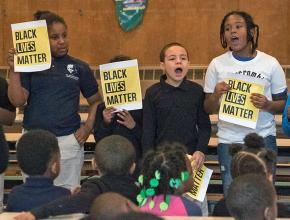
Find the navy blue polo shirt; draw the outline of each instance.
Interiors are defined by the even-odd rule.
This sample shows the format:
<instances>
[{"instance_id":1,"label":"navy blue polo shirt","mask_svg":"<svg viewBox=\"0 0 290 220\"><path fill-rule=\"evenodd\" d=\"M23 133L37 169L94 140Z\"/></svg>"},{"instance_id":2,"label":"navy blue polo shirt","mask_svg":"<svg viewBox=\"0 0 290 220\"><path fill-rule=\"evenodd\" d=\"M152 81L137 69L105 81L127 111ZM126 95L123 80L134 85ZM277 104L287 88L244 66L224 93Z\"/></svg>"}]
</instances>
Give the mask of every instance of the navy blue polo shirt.
<instances>
[{"instance_id":1,"label":"navy blue polo shirt","mask_svg":"<svg viewBox=\"0 0 290 220\"><path fill-rule=\"evenodd\" d=\"M87 64L68 55L65 56L60 58L53 58L51 68L45 71L29 73L21 73L21 81L22 85L29 93L27 104L24 111L23 127L27 130L36 129L44 129L52 132L57 136L62 136L74 133L80 126L80 117L78 113L79 107L80 91L86 99L94 95L98 92L98 86L92 72Z\"/></svg>"}]
</instances>

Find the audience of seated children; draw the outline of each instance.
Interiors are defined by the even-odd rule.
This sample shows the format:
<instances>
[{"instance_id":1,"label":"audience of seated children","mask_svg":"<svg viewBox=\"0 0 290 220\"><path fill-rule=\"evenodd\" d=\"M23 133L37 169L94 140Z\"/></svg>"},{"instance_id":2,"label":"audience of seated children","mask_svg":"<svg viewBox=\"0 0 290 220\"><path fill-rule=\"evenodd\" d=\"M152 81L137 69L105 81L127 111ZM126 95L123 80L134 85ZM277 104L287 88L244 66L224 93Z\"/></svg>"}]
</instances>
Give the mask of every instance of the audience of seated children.
<instances>
[{"instance_id":1,"label":"audience of seated children","mask_svg":"<svg viewBox=\"0 0 290 220\"><path fill-rule=\"evenodd\" d=\"M97 143L105 137L112 135L118 135L126 137L132 143L135 148L137 159L141 158L141 147L142 125L142 109L134 110L129 111L125 110L117 112L115 108L111 107L106 108L104 101L98 105L96 113L96 118L94 126L94 136L96 143ZM131 60L131 58L127 56L123 55L119 55L108 61L111 63L115 62Z\"/></svg>"},{"instance_id":2,"label":"audience of seated children","mask_svg":"<svg viewBox=\"0 0 290 220\"><path fill-rule=\"evenodd\" d=\"M134 211L138 212L139 211L139 207L134 203L127 198L117 193L113 192L107 192L97 197L94 201L91 207L90 212L90 216L85 219L90 220L110 220L114 219L117 215Z\"/></svg>"},{"instance_id":3,"label":"audience of seated children","mask_svg":"<svg viewBox=\"0 0 290 220\"><path fill-rule=\"evenodd\" d=\"M23 172L29 176L23 184L14 187L8 197L7 207L7 211L17 212L22 211L26 211L40 206L56 199L70 194L70 190L58 186L54 186L53 181L58 175L60 170L60 152L56 136L49 132L44 130L32 130L22 135L17 144L17 150L16 155L19 166Z\"/></svg>"},{"instance_id":4,"label":"audience of seated children","mask_svg":"<svg viewBox=\"0 0 290 220\"><path fill-rule=\"evenodd\" d=\"M204 110L203 105L204 99L204 95L202 86L185 78L189 67L189 56L185 47L177 42L173 42L164 46L160 53L160 65L165 74L160 77L160 82L153 85L147 89L144 100L143 115L143 131L142 142L143 154L150 149L154 148L163 142L178 142L186 146L187 153L191 154L195 163L194 168L199 169L203 164L205 157L204 153L208 144L211 133L211 126L208 114Z\"/></svg>"},{"instance_id":5,"label":"audience of seated children","mask_svg":"<svg viewBox=\"0 0 290 220\"><path fill-rule=\"evenodd\" d=\"M252 174L246 174L235 178L229 188L226 200L226 204L231 215L237 220L272 220L276 219L277 215L277 205L276 192L274 187L272 183L263 175Z\"/></svg>"},{"instance_id":6,"label":"audience of seated children","mask_svg":"<svg viewBox=\"0 0 290 220\"><path fill-rule=\"evenodd\" d=\"M189 160L186 154L186 149L182 145L175 143L171 144L165 143L159 146L156 150L152 150L147 153L144 159L141 171L141 175L139 176L138 181L140 183L141 189L139 195L137 196L137 200L142 211L152 213L161 216L201 216L201 210L195 203L182 196L183 192L188 192L192 187L194 182L192 168Z\"/></svg>"},{"instance_id":7,"label":"audience of seated children","mask_svg":"<svg viewBox=\"0 0 290 220\"><path fill-rule=\"evenodd\" d=\"M233 178L250 173L264 175L268 180L272 182L273 176L273 168L276 163L276 155L273 151L265 149L264 144L263 138L255 133L252 133L247 135L244 139L246 145L238 144L233 144L231 148L231 153L233 157L231 165L231 174ZM213 214L215 216L231 216L226 206L226 199L221 199L217 204L214 209ZM289 217L290 213L287 207L283 203L278 203L278 217Z\"/></svg>"},{"instance_id":8,"label":"audience of seated children","mask_svg":"<svg viewBox=\"0 0 290 220\"><path fill-rule=\"evenodd\" d=\"M94 157L94 162L96 170L100 173L100 177L92 177L82 184L80 191L78 194L62 198L59 199L41 207L32 210L19 216L18 219L25 219L46 218L50 216L60 215L74 213L88 213L95 198L101 194L107 192L114 192L119 193L134 202L136 201L136 197L138 193L138 188L135 183L135 179L131 177L135 167L135 151L133 145L125 138L118 135L113 135L104 138L96 145Z\"/></svg>"}]
</instances>

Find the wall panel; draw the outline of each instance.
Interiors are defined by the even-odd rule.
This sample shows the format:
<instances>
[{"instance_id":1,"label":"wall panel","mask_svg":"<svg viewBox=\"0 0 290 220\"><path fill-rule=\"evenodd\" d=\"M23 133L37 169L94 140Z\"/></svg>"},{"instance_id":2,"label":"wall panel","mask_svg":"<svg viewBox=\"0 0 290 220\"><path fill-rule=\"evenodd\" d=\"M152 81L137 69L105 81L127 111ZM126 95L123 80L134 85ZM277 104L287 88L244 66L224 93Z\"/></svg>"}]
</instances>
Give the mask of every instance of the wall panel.
<instances>
[{"instance_id":1,"label":"wall panel","mask_svg":"<svg viewBox=\"0 0 290 220\"><path fill-rule=\"evenodd\" d=\"M119 26L115 12L115 4L113 0L0 0L0 7L1 12L0 17L1 36L0 43L0 65L6 65L6 54L12 43L11 38L10 23L32 20L32 14L37 10L52 10L64 17L69 27L70 45L70 54L85 60L92 65L96 65L106 62L112 57L121 53L138 59L141 65L154 65L159 64L159 52L163 45L172 41L178 41L186 45L189 51L192 64L208 64L212 58L224 52L220 45L219 36L219 28L221 20L228 11L239 9L248 11L252 14L257 24L259 24L261 33L259 49L274 56L283 64L290 64L290 14L290 0L182 0L148 0L148 6L142 24L130 32L123 32Z\"/></svg>"}]
</instances>

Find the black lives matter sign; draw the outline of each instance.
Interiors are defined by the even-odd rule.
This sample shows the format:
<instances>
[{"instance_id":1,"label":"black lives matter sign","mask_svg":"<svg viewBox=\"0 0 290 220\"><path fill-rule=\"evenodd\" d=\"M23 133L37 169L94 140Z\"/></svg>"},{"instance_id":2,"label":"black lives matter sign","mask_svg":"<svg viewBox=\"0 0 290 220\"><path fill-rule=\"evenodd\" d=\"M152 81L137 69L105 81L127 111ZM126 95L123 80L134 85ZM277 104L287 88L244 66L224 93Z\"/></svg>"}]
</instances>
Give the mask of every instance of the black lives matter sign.
<instances>
[{"instance_id":1,"label":"black lives matter sign","mask_svg":"<svg viewBox=\"0 0 290 220\"><path fill-rule=\"evenodd\" d=\"M128 110L141 109L142 107L142 98L137 60L128 60L130 61L125 61L106 64L100 65L101 85L102 83L103 96L105 103L106 107L114 107L117 109L124 109Z\"/></svg>"},{"instance_id":2,"label":"black lives matter sign","mask_svg":"<svg viewBox=\"0 0 290 220\"><path fill-rule=\"evenodd\" d=\"M33 21L31 22L27 22L16 24L11 24L13 39L14 47L16 51L16 55L14 59L15 69L16 71L23 72L38 71L50 68L51 58L50 49L47 30L46 21Z\"/></svg>"}]
</instances>

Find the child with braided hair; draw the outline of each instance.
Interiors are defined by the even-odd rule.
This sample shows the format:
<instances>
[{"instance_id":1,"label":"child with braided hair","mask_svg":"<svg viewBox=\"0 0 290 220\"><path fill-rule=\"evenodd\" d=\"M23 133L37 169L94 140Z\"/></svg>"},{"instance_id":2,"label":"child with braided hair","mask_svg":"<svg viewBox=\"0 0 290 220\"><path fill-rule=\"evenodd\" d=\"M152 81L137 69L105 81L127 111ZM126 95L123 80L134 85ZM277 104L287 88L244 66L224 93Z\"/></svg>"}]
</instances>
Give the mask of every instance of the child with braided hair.
<instances>
[{"instance_id":1,"label":"child with braided hair","mask_svg":"<svg viewBox=\"0 0 290 220\"><path fill-rule=\"evenodd\" d=\"M240 176L248 174L257 174L263 176L271 182L273 181L273 172L276 162L276 153L273 151L265 148L265 144L262 137L254 133L249 133L244 139L244 144L233 144L230 149L230 153L233 157L231 163L231 174L234 179ZM226 205L226 199L222 199L217 204L214 209L213 216L231 216ZM278 213L278 217L289 217L290 213L288 209L285 205L281 203L277 203ZM256 204L249 204L249 206L253 206ZM250 210L247 207L246 210Z\"/></svg>"},{"instance_id":2,"label":"child with braided hair","mask_svg":"<svg viewBox=\"0 0 290 220\"><path fill-rule=\"evenodd\" d=\"M152 213L161 216L201 216L201 210L195 203L182 196L182 194L189 191L193 185L193 174L190 162L186 154L186 150L184 146L177 143L170 144L166 143L160 146L154 151L149 151L144 158L141 174L138 179L141 189L140 193L137 197L137 200L143 211Z\"/></svg>"}]
</instances>

